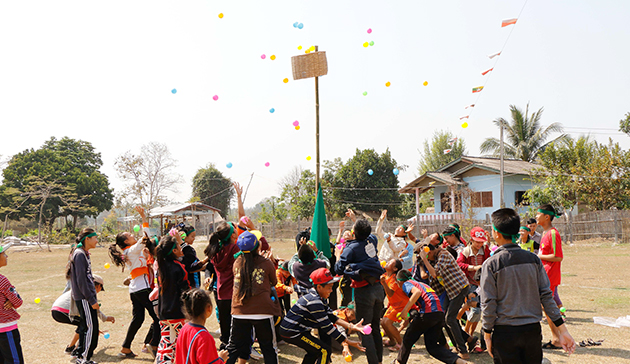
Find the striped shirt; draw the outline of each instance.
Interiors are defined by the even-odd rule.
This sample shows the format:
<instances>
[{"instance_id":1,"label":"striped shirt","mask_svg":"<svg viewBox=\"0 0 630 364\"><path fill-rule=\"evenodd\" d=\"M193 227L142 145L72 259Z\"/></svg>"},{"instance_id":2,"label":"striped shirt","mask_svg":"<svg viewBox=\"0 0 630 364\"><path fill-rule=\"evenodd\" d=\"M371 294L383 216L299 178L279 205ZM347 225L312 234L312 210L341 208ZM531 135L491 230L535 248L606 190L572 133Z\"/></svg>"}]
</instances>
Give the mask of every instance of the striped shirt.
<instances>
[{"instance_id":1,"label":"striped shirt","mask_svg":"<svg viewBox=\"0 0 630 364\"><path fill-rule=\"evenodd\" d=\"M421 292L421 296L415 303L418 308L420 313L424 313L443 312L440 302L439 298L435 291L427 285L423 283L412 280L409 280L404 283L402 287L402 291L410 298L413 294L412 289L415 288L419 289Z\"/></svg>"},{"instance_id":2,"label":"striped shirt","mask_svg":"<svg viewBox=\"0 0 630 364\"><path fill-rule=\"evenodd\" d=\"M345 341L346 337L334 326L338 319L328 305L324 304L321 298L315 289L311 289L308 293L300 298L283 319L280 325L281 331L281 336L293 338L308 332L313 329L318 329L322 332L341 343Z\"/></svg>"},{"instance_id":3,"label":"striped shirt","mask_svg":"<svg viewBox=\"0 0 630 364\"><path fill-rule=\"evenodd\" d=\"M17 328L17 321L20 317L16 310L16 309L22 305L23 300L9 281L5 276L0 274L0 332L10 331ZM7 301L11 302L13 308L7 310L3 307Z\"/></svg>"}]
</instances>

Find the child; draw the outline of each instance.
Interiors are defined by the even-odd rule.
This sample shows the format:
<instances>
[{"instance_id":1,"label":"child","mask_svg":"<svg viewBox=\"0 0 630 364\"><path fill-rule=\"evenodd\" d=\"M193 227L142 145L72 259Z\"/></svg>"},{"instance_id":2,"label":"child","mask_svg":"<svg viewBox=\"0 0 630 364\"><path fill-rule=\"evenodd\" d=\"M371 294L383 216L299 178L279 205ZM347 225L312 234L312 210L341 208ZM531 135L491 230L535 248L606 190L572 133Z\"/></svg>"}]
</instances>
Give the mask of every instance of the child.
<instances>
[{"instance_id":1,"label":"child","mask_svg":"<svg viewBox=\"0 0 630 364\"><path fill-rule=\"evenodd\" d=\"M401 253L405 250L407 243L407 226L400 224L395 230L393 235L390 233L384 234L382 227L387 215L387 210L383 210L377 223L376 232L377 236L384 239L384 242L378 255L379 259L386 262L392 259L398 259ZM413 225L409 228L413 230Z\"/></svg>"},{"instance_id":2,"label":"child","mask_svg":"<svg viewBox=\"0 0 630 364\"><path fill-rule=\"evenodd\" d=\"M447 250L456 260L459 254L466 246L462 241L460 230L452 224L443 231L442 235L445 241L443 248Z\"/></svg>"},{"instance_id":3,"label":"child","mask_svg":"<svg viewBox=\"0 0 630 364\"><path fill-rule=\"evenodd\" d=\"M527 251L534 253L535 251L534 245L535 243L533 239L532 240L530 234L531 230L529 227L525 226L521 226L519 232L520 237L519 240L519 244L521 248Z\"/></svg>"},{"instance_id":4,"label":"child","mask_svg":"<svg viewBox=\"0 0 630 364\"><path fill-rule=\"evenodd\" d=\"M181 247L184 254L182 261L188 273L189 284L191 288L197 288L201 286L201 276L200 272L204 270L209 259L207 257L200 261L197 257L196 251L193 246L196 235L196 231L192 226L181 223L176 227L180 234L184 233L183 243Z\"/></svg>"},{"instance_id":5,"label":"child","mask_svg":"<svg viewBox=\"0 0 630 364\"><path fill-rule=\"evenodd\" d=\"M544 230L538 255L543 265L549 279L550 289L554 295L554 299L558 307L563 306L558 296L557 288L561 282L561 263L563 259L562 243L559 231L552 226L553 219L563 214L557 214L555 209L550 204L544 204L539 206L536 218L538 223ZM559 332L556 326L551 319L552 318L546 317L552 334L552 340L545 344L542 348L553 349L560 349Z\"/></svg>"},{"instance_id":6,"label":"child","mask_svg":"<svg viewBox=\"0 0 630 364\"><path fill-rule=\"evenodd\" d=\"M131 344L137 332L143 324L146 310L152 319L152 335L150 344L147 348L154 357L160 339L159 320L149 297L151 290L151 273L147 263L148 259L155 254L155 243L148 235L149 224L143 208L137 205L136 211L140 214L145 235L141 244L137 243L135 236L129 232L121 232L116 235L116 242L109 247L109 254L112 261L116 266L122 267L123 272L126 266L130 272L131 278L129 282L129 293L132 304L133 317L128 329L121 351L118 356L124 358L132 358L138 356L131 351Z\"/></svg>"},{"instance_id":7,"label":"child","mask_svg":"<svg viewBox=\"0 0 630 364\"><path fill-rule=\"evenodd\" d=\"M381 321L381 325L389 339L389 343L384 343L384 346L391 346L390 351L399 351L402 343L402 338L399 330L394 327L394 322L401 322L400 313L407 303L409 299L402 291L396 282L396 273L403 268L401 260L392 259L384 266L386 273L381 276L381 283L384 289L388 299L388 308Z\"/></svg>"},{"instance_id":8,"label":"child","mask_svg":"<svg viewBox=\"0 0 630 364\"><path fill-rule=\"evenodd\" d=\"M181 298L185 314L189 322L184 325L179 334L176 347L176 363L198 364L223 363L227 358L227 351L223 350L218 354L214 339L210 334L205 327L206 320L212 315L213 308L208 292L195 288L183 293Z\"/></svg>"},{"instance_id":9,"label":"child","mask_svg":"<svg viewBox=\"0 0 630 364\"><path fill-rule=\"evenodd\" d=\"M332 276L327 268L319 268L311 274L310 278L314 285L307 294L301 297L281 322L280 335L287 342L306 350L302 364L321 363L329 363L331 358L331 345L311 335L311 330L316 329L326 334L326 337L334 339L341 343L345 343L360 348L359 343L349 340L335 328L335 324L342 326L350 333L354 331L363 331L362 319L356 326L334 315L329 306L323 302L328 299L333 288L333 284L341 279Z\"/></svg>"},{"instance_id":10,"label":"child","mask_svg":"<svg viewBox=\"0 0 630 364\"><path fill-rule=\"evenodd\" d=\"M77 330L72 339L70 345L66 346L65 353L71 355L76 348L76 344L79 339L78 328L80 319L71 312L72 303L71 302L71 297L72 291L68 290L55 300L52 307L51 313L54 320L60 323L77 326ZM94 275L94 285L97 294L104 290L104 282L101 276ZM99 308L98 314L101 321L115 323L115 318L112 316L106 316Z\"/></svg>"},{"instance_id":11,"label":"child","mask_svg":"<svg viewBox=\"0 0 630 364\"><path fill-rule=\"evenodd\" d=\"M76 238L77 245L73 252L67 275L70 278L72 290L72 298L76 303L80 318L78 330L79 336L79 344L77 350L77 364L96 364L90 360L98 343L99 327L97 319L99 306L96 295L96 290L94 284L94 280L91 269L91 263L89 254L89 250L95 248L98 242L97 235L93 229L89 228L84 228Z\"/></svg>"},{"instance_id":12,"label":"child","mask_svg":"<svg viewBox=\"0 0 630 364\"><path fill-rule=\"evenodd\" d=\"M353 301L346 307L342 307L338 309L333 311L333 314L340 319L346 322L351 323L356 320L356 313L355 308ZM344 358L353 358L350 350L350 344L345 340L341 345L342 354ZM345 328L338 324L333 325L345 336L347 337ZM335 350L339 349L337 340L333 342L331 341L332 345ZM358 345L359 346L352 345L361 351L363 351L366 349ZM348 361L348 359L345 360Z\"/></svg>"},{"instance_id":13,"label":"child","mask_svg":"<svg viewBox=\"0 0 630 364\"><path fill-rule=\"evenodd\" d=\"M281 316L281 309L276 297L272 295L272 289L277 283L274 266L272 262L259 254L261 246L259 231L245 231L237 238L237 245L240 250L234 263L234 287L232 301L232 328L227 349L229 353L227 364L234 364L238 358L239 364L243 364L249 359L253 342L252 329L255 329L255 334L261 349L265 363L272 364L277 363L277 357L274 326L274 316Z\"/></svg>"},{"instance_id":14,"label":"child","mask_svg":"<svg viewBox=\"0 0 630 364\"><path fill-rule=\"evenodd\" d=\"M181 237L175 233L175 237L169 235L162 237L161 241L156 249L156 259L158 266L158 277L160 285L158 303L161 339L159 343L156 358L156 364L170 364L174 362L176 353L176 341L178 334L184 323L185 317L182 311L181 295L190 288L189 286L187 273L183 264L179 262L179 258L184 255L181 249Z\"/></svg>"},{"instance_id":15,"label":"child","mask_svg":"<svg viewBox=\"0 0 630 364\"><path fill-rule=\"evenodd\" d=\"M538 225L536 219L537 218L529 218L527 221L527 226L530 230L529 234L531 239L534 240L534 249L535 254L538 254L538 251L540 247L540 243L542 236L537 230Z\"/></svg>"},{"instance_id":16,"label":"child","mask_svg":"<svg viewBox=\"0 0 630 364\"><path fill-rule=\"evenodd\" d=\"M292 275L296 278L297 284L294 288L299 298L300 297L307 294L312 285L309 279L310 274L319 268L330 268L330 262L322 255L319 256L323 259L317 259L316 253L317 249L315 245L311 240L307 243L302 242L297 254L299 259L291 266Z\"/></svg>"},{"instance_id":17,"label":"child","mask_svg":"<svg viewBox=\"0 0 630 364\"><path fill-rule=\"evenodd\" d=\"M24 360L20 340L21 342L20 334L17 325L17 321L20 317L16 310L22 305L23 301L15 288L4 275L0 275L0 362L9 363L23 364ZM8 263L8 258L6 251L11 247L12 243L0 246L0 267L5 267Z\"/></svg>"},{"instance_id":18,"label":"child","mask_svg":"<svg viewBox=\"0 0 630 364\"><path fill-rule=\"evenodd\" d=\"M280 302L281 308L284 315L290 310L291 306L291 295L293 292L293 286L298 283L295 278L291 276L289 272L288 265L289 262L284 262L276 269L277 283L275 287L278 298Z\"/></svg>"},{"instance_id":19,"label":"child","mask_svg":"<svg viewBox=\"0 0 630 364\"><path fill-rule=\"evenodd\" d=\"M402 310L401 316L410 322L402 341L402 346L397 358L394 363L406 364L413 346L422 335L424 335L425 346L430 355L439 360L445 363L465 364L466 362L460 358L454 353L444 346L438 344L445 324L444 313L441 306L439 298L431 288L423 283L414 281L412 278L411 273L405 270L401 270L396 274L397 283L409 300ZM418 310L410 314L413 305L417 306Z\"/></svg>"}]
</instances>

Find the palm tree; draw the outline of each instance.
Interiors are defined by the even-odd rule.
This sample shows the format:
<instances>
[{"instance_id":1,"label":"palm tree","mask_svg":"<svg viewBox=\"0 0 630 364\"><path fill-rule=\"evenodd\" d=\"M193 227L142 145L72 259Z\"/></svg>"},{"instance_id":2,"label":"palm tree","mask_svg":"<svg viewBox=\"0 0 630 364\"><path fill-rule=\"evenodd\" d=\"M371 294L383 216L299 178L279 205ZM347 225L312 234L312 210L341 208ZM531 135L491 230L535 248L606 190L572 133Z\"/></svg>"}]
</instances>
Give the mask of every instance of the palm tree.
<instances>
[{"instance_id":1,"label":"palm tree","mask_svg":"<svg viewBox=\"0 0 630 364\"><path fill-rule=\"evenodd\" d=\"M519 159L530 162L534 161L544 150L550 143L558 141L565 141L569 136L563 133L563 128L560 123L553 123L546 127L543 127L540 122L543 110L543 107L529 116L529 103L524 113L514 105L510 105L510 110L512 118L510 122L503 118L499 118L493 121L494 124L505 129L506 135L504 143L504 156L510 158ZM480 147L480 152L486 154L488 153L496 157L500 155L500 140L496 138L486 138ZM552 133L562 133L560 136L551 141L547 141Z\"/></svg>"}]
</instances>

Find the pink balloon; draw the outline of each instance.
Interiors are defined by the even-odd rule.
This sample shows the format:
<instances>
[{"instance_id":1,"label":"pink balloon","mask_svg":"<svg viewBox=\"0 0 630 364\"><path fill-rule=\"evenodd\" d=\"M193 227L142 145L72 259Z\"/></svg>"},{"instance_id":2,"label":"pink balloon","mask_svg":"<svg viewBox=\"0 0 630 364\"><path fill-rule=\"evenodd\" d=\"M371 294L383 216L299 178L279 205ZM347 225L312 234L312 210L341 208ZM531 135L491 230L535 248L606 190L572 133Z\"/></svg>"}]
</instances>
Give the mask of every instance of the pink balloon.
<instances>
[{"instance_id":1,"label":"pink balloon","mask_svg":"<svg viewBox=\"0 0 630 364\"><path fill-rule=\"evenodd\" d=\"M365 326L363 329L363 333L366 335L370 335L372 331L372 327L370 326Z\"/></svg>"},{"instance_id":2,"label":"pink balloon","mask_svg":"<svg viewBox=\"0 0 630 364\"><path fill-rule=\"evenodd\" d=\"M367 31L368 34L371 34L372 33L372 29L370 27Z\"/></svg>"},{"instance_id":3,"label":"pink balloon","mask_svg":"<svg viewBox=\"0 0 630 364\"><path fill-rule=\"evenodd\" d=\"M214 95L213 98L214 101L217 101L219 99L218 95Z\"/></svg>"},{"instance_id":4,"label":"pink balloon","mask_svg":"<svg viewBox=\"0 0 630 364\"><path fill-rule=\"evenodd\" d=\"M264 55L263 53L261 56L261 59L265 59L266 57L265 53Z\"/></svg>"},{"instance_id":5,"label":"pink balloon","mask_svg":"<svg viewBox=\"0 0 630 364\"><path fill-rule=\"evenodd\" d=\"M299 120L298 122L297 120L293 122L293 126L299 126Z\"/></svg>"},{"instance_id":6,"label":"pink balloon","mask_svg":"<svg viewBox=\"0 0 630 364\"><path fill-rule=\"evenodd\" d=\"M266 167L269 167L270 165L269 161L268 163L267 161L265 164Z\"/></svg>"}]
</instances>

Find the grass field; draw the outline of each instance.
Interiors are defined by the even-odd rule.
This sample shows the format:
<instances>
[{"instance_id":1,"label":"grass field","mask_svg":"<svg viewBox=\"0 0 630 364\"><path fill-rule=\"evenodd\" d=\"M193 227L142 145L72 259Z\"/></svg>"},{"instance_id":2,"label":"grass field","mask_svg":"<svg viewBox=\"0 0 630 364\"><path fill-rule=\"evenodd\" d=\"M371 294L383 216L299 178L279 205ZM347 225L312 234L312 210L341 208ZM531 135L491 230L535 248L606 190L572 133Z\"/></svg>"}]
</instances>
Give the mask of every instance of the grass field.
<instances>
[{"instance_id":1,"label":"grass field","mask_svg":"<svg viewBox=\"0 0 630 364\"><path fill-rule=\"evenodd\" d=\"M593 324L593 316L615 317L630 315L630 245L615 245L607 241L592 240L564 247L565 260L562 265L563 279L559 291L567 311L569 330L577 342L588 338L605 340L602 346L578 348L570 358L560 351L545 351L545 357L553 363L630 363L630 328L613 328ZM70 358L62 352L71 339L73 327L56 323L51 317L50 308L65 286L64 269L67 259L69 248L54 247L52 252L12 248L9 252L9 263L0 272L9 278L24 300L24 305L17 310L23 317L18 321L26 363L70 363ZM103 247L92 250L92 265L94 273L103 276L106 290L99 294L103 312L116 318L116 323L101 323L101 330L108 330L111 336L108 340L101 337L93 360L102 363L116 363L123 361L115 356L119 351L131 318L131 306L127 288L121 284L127 273L114 268L104 269L104 263L111 263ZM131 349L140 356L134 359L124 359L128 363L150 363L153 359L147 354L140 353L141 345L149 325L148 315ZM288 345L280 345L280 363L290 363L301 362L303 351ZM410 363L439 363L427 355L421 339L410 358ZM277 256L288 259L295 249L292 241L279 241L271 244ZM492 363L489 354L471 355L471 363ZM219 329L216 319L212 316L206 325L211 333ZM364 355L354 352L354 363L367 363ZM396 357L386 349L383 363L389 363ZM195 246L201 256L205 244L199 239ZM334 362L344 362L340 354L334 354ZM544 325L543 332L545 339L549 339L549 329ZM36 297L42 299L40 304L33 303Z\"/></svg>"}]
</instances>

